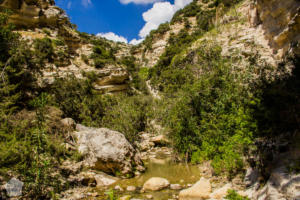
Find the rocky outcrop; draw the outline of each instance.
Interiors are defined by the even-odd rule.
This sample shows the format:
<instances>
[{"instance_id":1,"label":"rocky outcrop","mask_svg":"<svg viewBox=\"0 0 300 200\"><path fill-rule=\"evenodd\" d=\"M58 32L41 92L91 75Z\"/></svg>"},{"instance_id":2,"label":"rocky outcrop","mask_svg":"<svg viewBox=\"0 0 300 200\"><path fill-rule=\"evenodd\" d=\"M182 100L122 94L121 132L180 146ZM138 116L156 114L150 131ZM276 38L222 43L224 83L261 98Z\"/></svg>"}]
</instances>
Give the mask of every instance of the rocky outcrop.
<instances>
[{"instance_id":1,"label":"rocky outcrop","mask_svg":"<svg viewBox=\"0 0 300 200\"><path fill-rule=\"evenodd\" d=\"M13 13L10 18L10 21L18 27L34 28L40 26L56 26L59 24L70 24L68 18L63 10L55 6L54 0L5 0L0 2L0 7L4 7L9 9L13 11Z\"/></svg>"},{"instance_id":2,"label":"rocky outcrop","mask_svg":"<svg viewBox=\"0 0 300 200\"><path fill-rule=\"evenodd\" d=\"M127 89L128 88L128 84L125 82L129 79L129 75L127 71L123 68L110 67L112 68L105 69L98 72L98 77L99 77L94 84L94 88L105 93L111 92L122 91Z\"/></svg>"},{"instance_id":3,"label":"rocky outcrop","mask_svg":"<svg viewBox=\"0 0 300 200\"><path fill-rule=\"evenodd\" d=\"M287 52L291 47L296 54L300 55L300 49L299 45L300 39L300 2L297 0L256 0L256 6L254 6L254 12L258 15L252 15L252 22L255 25L261 24L263 29L265 32L265 36L269 41L271 47L274 48L275 52L280 51L279 53L283 54Z\"/></svg>"},{"instance_id":4,"label":"rocky outcrop","mask_svg":"<svg viewBox=\"0 0 300 200\"><path fill-rule=\"evenodd\" d=\"M80 125L76 126L77 131L73 134L77 139L78 148L79 152L83 154L86 158L86 165L91 168L105 172L111 174L120 175L133 174L134 168L138 169L142 169L141 165L143 164L139 156L139 154L126 139L124 135L116 131L114 131L104 128L93 128L87 127Z\"/></svg>"}]
</instances>

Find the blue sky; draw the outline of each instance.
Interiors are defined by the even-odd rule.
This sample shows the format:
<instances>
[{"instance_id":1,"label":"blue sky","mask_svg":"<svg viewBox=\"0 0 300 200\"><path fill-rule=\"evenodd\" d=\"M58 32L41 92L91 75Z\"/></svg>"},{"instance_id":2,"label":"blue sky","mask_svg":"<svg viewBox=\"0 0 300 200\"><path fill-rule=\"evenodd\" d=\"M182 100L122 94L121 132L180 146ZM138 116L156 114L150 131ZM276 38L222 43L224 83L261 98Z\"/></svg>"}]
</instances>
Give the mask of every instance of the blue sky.
<instances>
[{"instance_id":1,"label":"blue sky","mask_svg":"<svg viewBox=\"0 0 300 200\"><path fill-rule=\"evenodd\" d=\"M141 41L152 29L156 29L159 24L170 20L175 12L187 4L191 2L191 0L55 0L57 5L65 10L72 22L78 26L78 30L89 33L98 34L101 36L112 40L126 42L131 42L135 44Z\"/></svg>"}]
</instances>

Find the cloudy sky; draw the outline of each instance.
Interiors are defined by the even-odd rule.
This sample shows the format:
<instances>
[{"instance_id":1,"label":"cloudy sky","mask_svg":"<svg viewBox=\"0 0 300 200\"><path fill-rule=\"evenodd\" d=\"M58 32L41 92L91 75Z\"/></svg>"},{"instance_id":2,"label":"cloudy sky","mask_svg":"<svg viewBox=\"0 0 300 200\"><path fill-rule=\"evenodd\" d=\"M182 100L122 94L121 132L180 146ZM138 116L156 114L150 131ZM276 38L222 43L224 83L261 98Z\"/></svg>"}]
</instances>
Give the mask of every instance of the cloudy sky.
<instances>
[{"instance_id":1,"label":"cloudy sky","mask_svg":"<svg viewBox=\"0 0 300 200\"><path fill-rule=\"evenodd\" d=\"M77 25L80 31L99 35L111 40L129 43L136 44L143 40L147 36L151 30L156 29L160 24L170 20L176 11L191 2L193 0L56 0L56 4L65 10L71 19L71 22Z\"/></svg>"}]
</instances>

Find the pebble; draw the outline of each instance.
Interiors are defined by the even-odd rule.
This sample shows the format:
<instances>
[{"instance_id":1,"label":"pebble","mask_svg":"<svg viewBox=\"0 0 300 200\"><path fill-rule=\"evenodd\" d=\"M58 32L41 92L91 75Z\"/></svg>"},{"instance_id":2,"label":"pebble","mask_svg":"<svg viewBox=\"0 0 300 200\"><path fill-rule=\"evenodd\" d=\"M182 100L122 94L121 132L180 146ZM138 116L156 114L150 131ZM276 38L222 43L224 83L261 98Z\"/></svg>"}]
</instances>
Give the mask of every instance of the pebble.
<instances>
[{"instance_id":1,"label":"pebble","mask_svg":"<svg viewBox=\"0 0 300 200\"><path fill-rule=\"evenodd\" d=\"M134 186L127 186L127 189L126 190L131 192L136 191L136 187Z\"/></svg>"},{"instance_id":2,"label":"pebble","mask_svg":"<svg viewBox=\"0 0 300 200\"><path fill-rule=\"evenodd\" d=\"M121 187L122 186L116 185L114 189L116 190L123 191L125 190Z\"/></svg>"},{"instance_id":3,"label":"pebble","mask_svg":"<svg viewBox=\"0 0 300 200\"><path fill-rule=\"evenodd\" d=\"M170 187L171 190L178 190L182 189L182 186L179 184L171 184Z\"/></svg>"},{"instance_id":4,"label":"pebble","mask_svg":"<svg viewBox=\"0 0 300 200\"><path fill-rule=\"evenodd\" d=\"M149 194L150 195L146 195L146 198L149 199L153 199L153 196Z\"/></svg>"}]
</instances>

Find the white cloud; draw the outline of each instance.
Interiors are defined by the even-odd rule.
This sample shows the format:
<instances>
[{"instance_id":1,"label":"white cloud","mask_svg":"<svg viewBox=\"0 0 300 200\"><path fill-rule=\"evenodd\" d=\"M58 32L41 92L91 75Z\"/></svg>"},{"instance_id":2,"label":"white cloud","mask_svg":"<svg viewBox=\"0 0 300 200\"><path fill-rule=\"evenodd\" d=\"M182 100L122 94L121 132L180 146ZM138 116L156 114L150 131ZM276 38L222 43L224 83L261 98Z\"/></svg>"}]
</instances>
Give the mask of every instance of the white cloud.
<instances>
[{"instance_id":1,"label":"white cloud","mask_svg":"<svg viewBox=\"0 0 300 200\"><path fill-rule=\"evenodd\" d=\"M148 4L158 2L162 0L120 0L121 3L124 4L134 3L135 4Z\"/></svg>"},{"instance_id":2,"label":"white cloud","mask_svg":"<svg viewBox=\"0 0 300 200\"><path fill-rule=\"evenodd\" d=\"M87 8L88 7L91 5L92 5L92 1L90 0L81 0L82 5Z\"/></svg>"},{"instance_id":3,"label":"white cloud","mask_svg":"<svg viewBox=\"0 0 300 200\"><path fill-rule=\"evenodd\" d=\"M140 31L139 33L140 39L132 39L129 43L129 44L136 45L142 42L145 38L151 31L152 30L157 29L160 24L163 23L170 21L175 13L175 12L192 2L192 0L175 0L174 5L169 2L160 2L163 0L119 0L121 3L126 4L130 3L141 4L154 3L152 8L147 11L143 13L143 18L146 23ZM98 33L97 36L107 38L105 39L111 40L117 42L121 42L128 43L128 40L122 36L116 35L116 34L112 32L107 32L109 33ZM92 4L91 0L82 0L83 5L86 7Z\"/></svg>"},{"instance_id":4,"label":"white cloud","mask_svg":"<svg viewBox=\"0 0 300 200\"><path fill-rule=\"evenodd\" d=\"M112 32L107 32L109 33L98 33L96 36L105 38L109 40L116 41L114 42L119 42L128 43L128 40L122 36L116 35L116 34Z\"/></svg>"},{"instance_id":5,"label":"white cloud","mask_svg":"<svg viewBox=\"0 0 300 200\"><path fill-rule=\"evenodd\" d=\"M143 13L143 19L144 19L146 23L142 29L140 30L139 35L141 38L145 38L150 32L152 30L156 29L162 23L164 23L171 20L176 11L182 8L188 4L192 2L192 0L175 0L174 5L169 2L160 2L154 3L153 7L147 11Z\"/></svg>"},{"instance_id":6,"label":"white cloud","mask_svg":"<svg viewBox=\"0 0 300 200\"><path fill-rule=\"evenodd\" d=\"M129 43L129 44L136 45L140 43L145 39L143 38L141 39L132 39Z\"/></svg>"}]
</instances>

